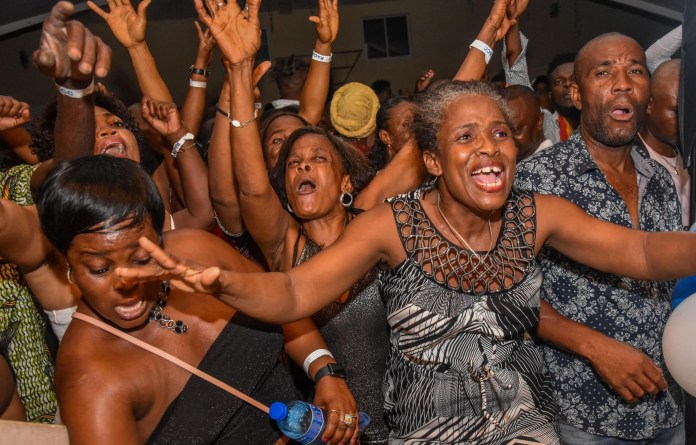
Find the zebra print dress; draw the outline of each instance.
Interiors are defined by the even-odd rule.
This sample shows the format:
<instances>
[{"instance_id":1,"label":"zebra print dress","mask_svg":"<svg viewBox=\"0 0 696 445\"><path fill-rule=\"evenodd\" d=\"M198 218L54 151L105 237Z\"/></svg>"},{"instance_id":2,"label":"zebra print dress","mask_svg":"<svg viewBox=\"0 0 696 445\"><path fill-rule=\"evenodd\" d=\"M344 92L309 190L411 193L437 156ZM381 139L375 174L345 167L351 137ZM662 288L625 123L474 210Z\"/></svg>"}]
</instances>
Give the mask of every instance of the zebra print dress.
<instances>
[{"instance_id":1,"label":"zebra print dress","mask_svg":"<svg viewBox=\"0 0 696 445\"><path fill-rule=\"evenodd\" d=\"M420 197L424 189L391 200L392 209L407 258L398 266L383 273L381 290L386 304L390 331L390 349L385 380L385 412L391 432L390 444L462 443L475 444L556 444L559 440L553 423L555 410L543 360L528 334L539 321L541 273L535 261L535 208L533 195L513 190L504 208L501 232L491 252L472 253L450 242L440 233L422 208Z\"/></svg>"}]
</instances>

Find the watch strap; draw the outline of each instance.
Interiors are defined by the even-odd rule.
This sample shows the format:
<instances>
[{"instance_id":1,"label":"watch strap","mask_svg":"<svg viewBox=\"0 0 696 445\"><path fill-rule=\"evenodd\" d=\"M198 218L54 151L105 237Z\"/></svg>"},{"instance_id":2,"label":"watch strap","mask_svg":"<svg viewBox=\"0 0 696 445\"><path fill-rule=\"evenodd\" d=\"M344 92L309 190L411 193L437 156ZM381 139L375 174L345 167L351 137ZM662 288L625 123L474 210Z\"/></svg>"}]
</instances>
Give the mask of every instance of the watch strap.
<instances>
[{"instance_id":1,"label":"watch strap","mask_svg":"<svg viewBox=\"0 0 696 445\"><path fill-rule=\"evenodd\" d=\"M189 69L191 73L191 74L195 74L200 75L205 77L209 77L210 72L206 69L198 68L193 65L191 65Z\"/></svg>"},{"instance_id":2,"label":"watch strap","mask_svg":"<svg viewBox=\"0 0 696 445\"><path fill-rule=\"evenodd\" d=\"M329 363L317 371L314 376L314 380L315 384L322 378L328 375L329 376L346 379L346 373L345 369L342 365L335 363Z\"/></svg>"}]
</instances>

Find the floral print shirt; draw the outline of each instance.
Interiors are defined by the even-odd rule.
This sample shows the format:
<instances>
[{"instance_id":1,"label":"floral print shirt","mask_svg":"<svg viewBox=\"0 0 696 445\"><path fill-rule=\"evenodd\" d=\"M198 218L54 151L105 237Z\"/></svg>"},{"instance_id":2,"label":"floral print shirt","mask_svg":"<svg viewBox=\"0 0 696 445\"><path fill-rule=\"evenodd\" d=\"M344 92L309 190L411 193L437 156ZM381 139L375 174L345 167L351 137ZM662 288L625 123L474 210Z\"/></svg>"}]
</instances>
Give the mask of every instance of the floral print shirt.
<instances>
[{"instance_id":1,"label":"floral print shirt","mask_svg":"<svg viewBox=\"0 0 696 445\"><path fill-rule=\"evenodd\" d=\"M643 351L662 369L669 384L669 389L655 397L647 396L632 404L627 403L604 383L586 360L548 345L542 346L554 388L554 396L560 410L559 419L590 434L640 440L652 437L659 429L676 426L683 421L683 393L665 367L661 349L663 329L670 314L670 294L674 282L640 281L600 272L575 262L551 248L545 247L538 257L543 271L542 297L564 316L584 324ZM532 156L518 165L516 184L518 188L564 197L582 208L594 217L627 227L633 227L626 203L610 184L589 153L580 132L576 130L568 140ZM639 191L639 229L649 231L674 231L682 229L679 200L669 174L652 160L641 155L634 144L631 154L637 172Z\"/></svg>"}]
</instances>

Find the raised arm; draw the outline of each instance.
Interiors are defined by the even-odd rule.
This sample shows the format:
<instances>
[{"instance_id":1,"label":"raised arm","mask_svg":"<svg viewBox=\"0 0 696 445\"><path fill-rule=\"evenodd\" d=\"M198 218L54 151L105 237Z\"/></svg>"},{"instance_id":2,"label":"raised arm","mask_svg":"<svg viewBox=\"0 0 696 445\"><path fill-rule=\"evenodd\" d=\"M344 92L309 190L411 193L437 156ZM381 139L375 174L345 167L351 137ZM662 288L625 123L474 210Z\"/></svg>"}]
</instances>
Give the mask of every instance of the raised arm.
<instances>
[{"instance_id":1,"label":"raised arm","mask_svg":"<svg viewBox=\"0 0 696 445\"><path fill-rule=\"evenodd\" d=\"M525 11L528 4L528 0L511 0L508 5L506 12L507 19L512 23L505 36L502 53L502 62L507 84L522 85L531 87L526 57L526 52L528 40L521 32L519 26L519 16Z\"/></svg>"},{"instance_id":2,"label":"raised arm","mask_svg":"<svg viewBox=\"0 0 696 445\"><path fill-rule=\"evenodd\" d=\"M44 263L51 251L51 247L42 235L35 206L20 206L9 200L0 199L0 257L18 266L23 270L34 270Z\"/></svg>"},{"instance_id":3,"label":"raised arm","mask_svg":"<svg viewBox=\"0 0 696 445\"><path fill-rule=\"evenodd\" d=\"M92 154L95 136L94 106L92 93L94 89L94 76L103 77L108 73L111 61L111 49L79 22L68 20L74 11L74 7L70 2L62 1L54 6L48 18L44 21L39 49L34 52L33 61L39 70L54 80L58 87L57 105L58 109L55 126L55 143L54 160L58 161ZM53 162L49 161L37 168L32 178L32 189L38 190ZM73 124L80 121L78 126Z\"/></svg>"},{"instance_id":4,"label":"raised arm","mask_svg":"<svg viewBox=\"0 0 696 445\"><path fill-rule=\"evenodd\" d=\"M6 144L8 149L10 150L24 162L33 165L39 162L36 155L32 153L30 146L31 141L31 137L29 133L23 126L31 120L31 115L29 106L26 102L21 102L9 96L0 96L0 139Z\"/></svg>"},{"instance_id":5,"label":"raised arm","mask_svg":"<svg viewBox=\"0 0 696 445\"><path fill-rule=\"evenodd\" d=\"M471 48L455 76L454 80L466 81L473 80L480 80L485 72L488 62L492 55L495 44L504 38L509 28L514 21L508 20L506 13L507 6L511 0L495 0L490 13L483 26L476 37L476 41L483 43L487 46L479 49Z\"/></svg>"},{"instance_id":6,"label":"raised arm","mask_svg":"<svg viewBox=\"0 0 696 445\"><path fill-rule=\"evenodd\" d=\"M338 0L318 0L319 16L310 16L309 20L315 24L317 37L315 43L312 58L307 76L301 92L300 107L299 114L311 124L316 125L320 122L329 92L331 67L332 46L337 36L339 27Z\"/></svg>"},{"instance_id":7,"label":"raised arm","mask_svg":"<svg viewBox=\"0 0 696 445\"><path fill-rule=\"evenodd\" d=\"M234 166L243 166L235 169L235 175L238 185L242 215L247 228L261 249L271 267L277 266L278 255L285 240L289 224L294 223L291 217L283 208L270 182L264 161L261 142L255 117L254 100L253 67L254 57L260 45L261 32L258 17L260 0L247 2L248 12L241 10L235 1L219 6L212 2L207 2L211 15L203 7L201 0L195 0L196 8L200 18L210 29L228 63L228 79L231 88L229 129L231 134L232 160Z\"/></svg>"},{"instance_id":8,"label":"raised arm","mask_svg":"<svg viewBox=\"0 0 696 445\"><path fill-rule=\"evenodd\" d=\"M413 190L422 184L425 178L425 167L422 153L416 144L415 138L412 137L379 174L373 178L369 184L357 195L355 202L355 207L364 210L371 209L390 197Z\"/></svg>"},{"instance_id":9,"label":"raised arm","mask_svg":"<svg viewBox=\"0 0 696 445\"><path fill-rule=\"evenodd\" d=\"M646 63L651 73L661 64L671 58L673 54L677 52L682 47L682 25L680 25L659 39L654 43L645 51L646 59Z\"/></svg>"},{"instance_id":10,"label":"raised arm","mask_svg":"<svg viewBox=\"0 0 696 445\"><path fill-rule=\"evenodd\" d=\"M198 134L204 114L206 103L206 91L208 76L208 67L212 59L213 53L216 43L209 30L203 31L199 23L194 21L197 32L199 43L197 52L190 78L188 91L181 110L181 116L183 121L189 129L194 135Z\"/></svg>"},{"instance_id":11,"label":"raised arm","mask_svg":"<svg viewBox=\"0 0 696 445\"><path fill-rule=\"evenodd\" d=\"M170 156L174 157L176 161L176 166L181 178L186 208L173 214L175 227L183 227L209 229L213 221L213 211L208 192L208 182L207 169L197 150L195 141L182 121L175 104L159 102L153 99L145 97L142 104L142 114L147 123L160 133L173 148Z\"/></svg>"},{"instance_id":12,"label":"raised arm","mask_svg":"<svg viewBox=\"0 0 696 445\"><path fill-rule=\"evenodd\" d=\"M228 76L226 75L217 105L217 110L208 152L209 184L210 197L219 223L227 232L236 234L244 231L239 198L239 191L235 177L232 159L230 133L231 125L227 116L230 111L230 85ZM270 62L265 61L254 70L253 80L255 85L270 68Z\"/></svg>"},{"instance_id":13,"label":"raised arm","mask_svg":"<svg viewBox=\"0 0 696 445\"><path fill-rule=\"evenodd\" d=\"M87 2L88 7L104 19L114 35L127 50L130 56L142 94L163 102L172 102L173 100L170 92L161 76L145 39L147 21L146 11L152 0L142 0L135 11L130 0L115 0L108 2L109 12L104 10L91 1Z\"/></svg>"}]
</instances>

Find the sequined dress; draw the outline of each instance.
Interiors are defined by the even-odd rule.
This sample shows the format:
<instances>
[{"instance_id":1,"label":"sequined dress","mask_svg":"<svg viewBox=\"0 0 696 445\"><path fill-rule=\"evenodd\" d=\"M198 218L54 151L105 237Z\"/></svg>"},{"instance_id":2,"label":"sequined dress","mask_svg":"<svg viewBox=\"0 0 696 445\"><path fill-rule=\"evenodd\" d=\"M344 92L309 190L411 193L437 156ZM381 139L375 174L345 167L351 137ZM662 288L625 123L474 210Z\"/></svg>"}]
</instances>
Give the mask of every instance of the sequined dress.
<instances>
[{"instance_id":1,"label":"sequined dress","mask_svg":"<svg viewBox=\"0 0 696 445\"><path fill-rule=\"evenodd\" d=\"M385 413L391 431L390 444L456 443L460 444L559 443L553 422L555 409L544 363L529 334L539 321L541 272L535 261L535 203L532 195L513 190L504 208L501 232L492 251L475 254L452 243L439 232L423 209L420 198L427 190L419 190L392 200L392 209L407 258L396 267L383 273L381 290L386 304L391 334L386 376Z\"/></svg>"},{"instance_id":2,"label":"sequined dress","mask_svg":"<svg viewBox=\"0 0 696 445\"><path fill-rule=\"evenodd\" d=\"M384 418L384 399L382 390L389 339L385 308L379 293L379 282L376 271L372 271L352 288L348 299L345 303L333 302L318 312L312 317L336 360L347 369L347 383L356 400L358 409L366 413L371 417L371 421L365 431L361 432L360 444L386 444L389 434ZM306 242L295 264L302 264L322 249L313 241L306 237Z\"/></svg>"}]
</instances>

